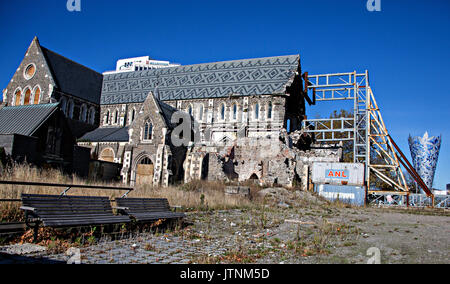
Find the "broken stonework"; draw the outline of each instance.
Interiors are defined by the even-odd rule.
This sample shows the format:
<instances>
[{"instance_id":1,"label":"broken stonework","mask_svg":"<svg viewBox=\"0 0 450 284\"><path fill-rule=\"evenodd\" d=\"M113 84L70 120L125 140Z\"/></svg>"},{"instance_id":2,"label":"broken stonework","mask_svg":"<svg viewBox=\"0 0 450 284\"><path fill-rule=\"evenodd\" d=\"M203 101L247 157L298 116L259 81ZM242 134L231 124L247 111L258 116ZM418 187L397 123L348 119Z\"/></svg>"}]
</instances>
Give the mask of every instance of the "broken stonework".
<instances>
[{"instance_id":1,"label":"broken stonework","mask_svg":"<svg viewBox=\"0 0 450 284\"><path fill-rule=\"evenodd\" d=\"M304 133L295 132L291 136L282 131L278 137L250 137L238 138L233 142L204 146L194 146L189 150L185 165L186 181L201 177L210 180L236 181L241 182L252 180L262 185L271 186L275 185L291 187L299 186L304 190L308 190L310 183L311 167L313 162L339 162L342 157L342 146L324 146L311 144L312 139L308 139ZM188 163L201 157L205 157L209 153L208 166L200 166L198 161L195 170L189 170Z\"/></svg>"},{"instance_id":2,"label":"broken stonework","mask_svg":"<svg viewBox=\"0 0 450 284\"><path fill-rule=\"evenodd\" d=\"M250 187L234 186L229 186L225 188L225 194L228 195L237 195L245 197L250 197Z\"/></svg>"}]
</instances>

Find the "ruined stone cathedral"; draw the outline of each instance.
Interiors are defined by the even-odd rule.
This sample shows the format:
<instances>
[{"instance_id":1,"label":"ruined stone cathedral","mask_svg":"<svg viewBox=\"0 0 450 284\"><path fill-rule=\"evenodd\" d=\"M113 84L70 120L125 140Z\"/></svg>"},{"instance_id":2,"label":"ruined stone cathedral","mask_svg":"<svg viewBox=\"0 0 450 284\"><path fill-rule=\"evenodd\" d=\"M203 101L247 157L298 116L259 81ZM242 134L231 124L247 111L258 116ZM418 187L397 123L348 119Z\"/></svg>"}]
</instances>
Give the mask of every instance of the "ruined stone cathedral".
<instances>
[{"instance_id":1,"label":"ruined stone cathedral","mask_svg":"<svg viewBox=\"0 0 450 284\"><path fill-rule=\"evenodd\" d=\"M182 66L163 61L156 61L146 57L118 61L116 72L103 72L100 91L86 88L77 91L75 82L70 83L71 93L59 91L47 96L51 102L59 102L62 112L72 121L79 121L81 125L94 125L96 129L85 129L78 136L78 147L90 148L91 159L120 165L120 175L124 183L133 185L143 183L166 186L178 182L188 182L195 179L244 181L254 179L261 183L291 186L297 181L305 186L312 157L326 161L339 161L341 154L340 150L326 149L303 149L298 145L304 140L299 132L305 113L305 94L299 55L238 60ZM181 112L192 120L192 133L180 133L184 137L189 136L189 142L179 146L172 137L181 123L173 117ZM14 75L20 78L27 66L33 66L33 72L51 73L46 68L47 64L31 57L22 63L24 70ZM15 93L15 97L9 96L6 103L16 105L28 100ZM37 48L31 45L29 52L39 53L39 44L35 38ZM62 78L69 80L78 77L67 74ZM7 92L11 89L22 90L20 86L9 86ZM66 72L82 67L74 64ZM58 90L58 80L50 88ZM35 77L43 80L47 77L43 74ZM44 82L41 86L43 91L48 84ZM49 103L41 99L38 103ZM87 68L80 71L92 72Z\"/></svg>"}]
</instances>

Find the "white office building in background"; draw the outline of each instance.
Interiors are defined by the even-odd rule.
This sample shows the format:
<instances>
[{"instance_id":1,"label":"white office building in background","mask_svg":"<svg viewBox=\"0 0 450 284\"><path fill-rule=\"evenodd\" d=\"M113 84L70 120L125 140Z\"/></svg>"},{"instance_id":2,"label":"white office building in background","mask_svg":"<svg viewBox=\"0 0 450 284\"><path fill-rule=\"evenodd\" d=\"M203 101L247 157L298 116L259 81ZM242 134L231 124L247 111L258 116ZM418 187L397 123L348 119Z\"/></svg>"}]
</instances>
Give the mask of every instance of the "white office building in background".
<instances>
[{"instance_id":1,"label":"white office building in background","mask_svg":"<svg viewBox=\"0 0 450 284\"><path fill-rule=\"evenodd\" d=\"M110 71L102 73L104 74L110 74L127 72L140 71L146 70L173 67L180 66L180 64L173 64L168 61L160 61L151 59L148 55L143 57L139 57L123 59L118 60L116 66L116 71Z\"/></svg>"}]
</instances>

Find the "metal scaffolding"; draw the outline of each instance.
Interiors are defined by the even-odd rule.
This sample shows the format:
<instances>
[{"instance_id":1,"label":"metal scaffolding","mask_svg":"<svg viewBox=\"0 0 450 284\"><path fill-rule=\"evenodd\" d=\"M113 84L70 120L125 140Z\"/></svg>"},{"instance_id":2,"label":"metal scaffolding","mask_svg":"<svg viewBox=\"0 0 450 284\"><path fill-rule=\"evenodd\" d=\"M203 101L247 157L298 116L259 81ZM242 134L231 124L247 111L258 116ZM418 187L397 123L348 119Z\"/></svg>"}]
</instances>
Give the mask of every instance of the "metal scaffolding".
<instances>
[{"instance_id":1,"label":"metal scaffolding","mask_svg":"<svg viewBox=\"0 0 450 284\"><path fill-rule=\"evenodd\" d=\"M340 101L344 100L353 101L353 118L312 119L303 121L303 130L314 135L317 142L330 142L353 141L353 159L355 163L365 163L365 177L368 194L379 195L391 194L397 196L405 196L408 200L410 191L401 167L402 165L424 189L428 197L433 198L433 195L420 178L401 151L389 135L374 95L370 87L368 71L361 73L356 72L314 75L305 74L304 78L306 82L307 96L306 100L312 105L325 101ZM383 188L375 188L371 182L375 180L383 181L390 190L383 190Z\"/></svg>"}]
</instances>

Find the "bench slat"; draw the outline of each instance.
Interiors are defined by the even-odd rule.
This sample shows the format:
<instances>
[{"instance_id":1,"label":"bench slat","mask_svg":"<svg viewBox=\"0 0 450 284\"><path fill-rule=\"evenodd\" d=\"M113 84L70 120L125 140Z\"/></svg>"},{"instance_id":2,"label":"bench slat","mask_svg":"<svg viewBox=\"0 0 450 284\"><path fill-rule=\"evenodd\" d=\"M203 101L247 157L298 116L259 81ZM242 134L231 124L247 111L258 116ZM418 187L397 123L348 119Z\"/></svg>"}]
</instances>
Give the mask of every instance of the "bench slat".
<instances>
[{"instance_id":1,"label":"bench slat","mask_svg":"<svg viewBox=\"0 0 450 284\"><path fill-rule=\"evenodd\" d=\"M63 226L99 225L106 224L123 223L127 223L131 221L129 217L125 216L114 216L109 197L71 196L34 195L22 194L22 199L24 207L31 207L35 208L34 214L43 222L44 226L54 227Z\"/></svg>"},{"instance_id":2,"label":"bench slat","mask_svg":"<svg viewBox=\"0 0 450 284\"><path fill-rule=\"evenodd\" d=\"M169 203L167 199L161 198L154 198L150 199L142 198L122 198L120 199L116 199L116 202L119 207L127 207L126 213L136 219L136 221L152 221L162 219L180 219L185 217L185 213L176 213L171 211Z\"/></svg>"}]
</instances>

